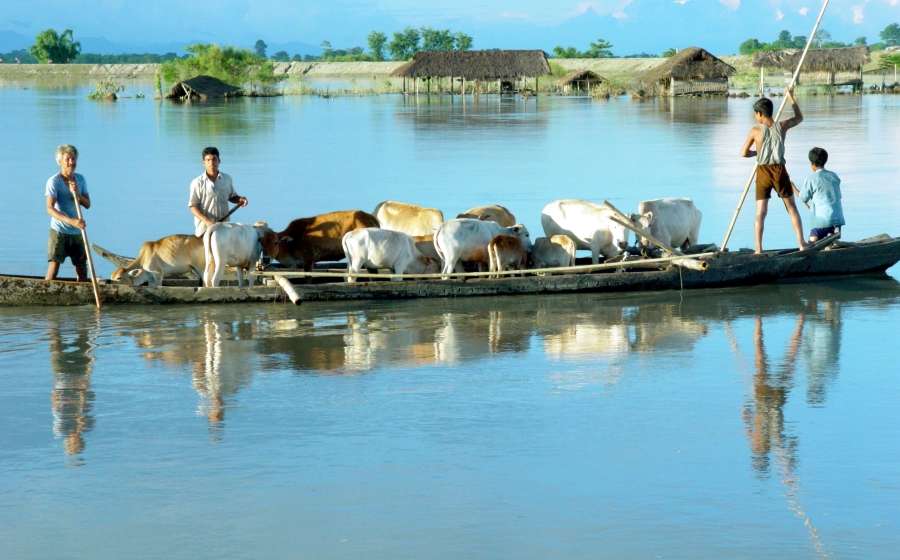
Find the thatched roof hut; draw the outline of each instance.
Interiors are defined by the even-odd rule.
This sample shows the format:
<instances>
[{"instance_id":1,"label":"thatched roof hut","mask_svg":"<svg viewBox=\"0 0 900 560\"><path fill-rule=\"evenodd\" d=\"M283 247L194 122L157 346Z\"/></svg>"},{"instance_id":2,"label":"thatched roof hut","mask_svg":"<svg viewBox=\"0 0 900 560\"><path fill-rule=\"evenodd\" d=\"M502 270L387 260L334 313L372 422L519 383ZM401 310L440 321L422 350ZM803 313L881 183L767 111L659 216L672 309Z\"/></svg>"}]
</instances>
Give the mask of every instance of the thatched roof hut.
<instances>
[{"instance_id":1,"label":"thatched roof hut","mask_svg":"<svg viewBox=\"0 0 900 560\"><path fill-rule=\"evenodd\" d=\"M803 72L826 72L830 73L843 72L858 72L869 60L868 48L864 46L827 49L811 49L807 54L803 68ZM754 54L753 61L753 66L759 68L776 68L793 72L797 65L803 50L797 49L789 49L777 51L759 51Z\"/></svg>"},{"instance_id":2,"label":"thatched roof hut","mask_svg":"<svg viewBox=\"0 0 900 560\"><path fill-rule=\"evenodd\" d=\"M590 87L608 80L605 78L590 70L573 70L564 75L558 82L559 85L563 87L582 87L582 85L586 85Z\"/></svg>"},{"instance_id":3,"label":"thatched roof hut","mask_svg":"<svg viewBox=\"0 0 900 560\"><path fill-rule=\"evenodd\" d=\"M495 50L457 51L425 51L417 53L411 61L403 65L393 72L393 76L412 78L455 77L470 80L510 80L528 77L533 78L551 73L546 53L541 50Z\"/></svg>"},{"instance_id":4,"label":"thatched roof hut","mask_svg":"<svg viewBox=\"0 0 900 560\"><path fill-rule=\"evenodd\" d=\"M699 93L727 93L728 77L736 72L735 68L700 47L690 47L680 51L659 65L642 73L637 80L643 90L648 93L675 95Z\"/></svg>"},{"instance_id":5,"label":"thatched roof hut","mask_svg":"<svg viewBox=\"0 0 900 560\"><path fill-rule=\"evenodd\" d=\"M236 97L242 95L242 90L213 77L204 75L200 75L193 78L176 83L172 88L166 98L180 100L198 99L204 101L210 98L221 98Z\"/></svg>"}]
</instances>

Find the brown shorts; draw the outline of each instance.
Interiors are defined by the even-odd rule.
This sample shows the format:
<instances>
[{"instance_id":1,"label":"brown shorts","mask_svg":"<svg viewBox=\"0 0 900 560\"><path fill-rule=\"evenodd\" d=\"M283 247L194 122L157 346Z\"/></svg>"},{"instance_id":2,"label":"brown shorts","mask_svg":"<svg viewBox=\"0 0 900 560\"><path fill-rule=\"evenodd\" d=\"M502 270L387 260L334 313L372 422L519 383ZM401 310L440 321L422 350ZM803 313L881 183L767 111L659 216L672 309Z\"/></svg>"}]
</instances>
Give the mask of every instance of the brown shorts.
<instances>
[{"instance_id":1,"label":"brown shorts","mask_svg":"<svg viewBox=\"0 0 900 560\"><path fill-rule=\"evenodd\" d=\"M772 165L759 165L757 169L756 180L756 200L766 200L771 198L771 193L773 188L780 198L789 198L793 196L793 190L789 176L784 165L780 164Z\"/></svg>"},{"instance_id":2,"label":"brown shorts","mask_svg":"<svg viewBox=\"0 0 900 560\"><path fill-rule=\"evenodd\" d=\"M86 262L86 253L81 235L64 234L51 229L48 242L48 262L53 261L59 263L63 263L68 256L74 265L80 265Z\"/></svg>"}]
</instances>

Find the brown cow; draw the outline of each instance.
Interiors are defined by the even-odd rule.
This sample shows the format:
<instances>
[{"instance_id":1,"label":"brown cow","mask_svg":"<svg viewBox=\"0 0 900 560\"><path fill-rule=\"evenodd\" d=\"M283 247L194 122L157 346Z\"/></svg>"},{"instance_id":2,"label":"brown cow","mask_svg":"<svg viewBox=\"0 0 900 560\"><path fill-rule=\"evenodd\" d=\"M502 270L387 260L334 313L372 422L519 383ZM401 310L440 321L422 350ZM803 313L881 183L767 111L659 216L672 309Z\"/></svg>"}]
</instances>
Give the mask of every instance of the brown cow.
<instances>
[{"instance_id":1,"label":"brown cow","mask_svg":"<svg viewBox=\"0 0 900 560\"><path fill-rule=\"evenodd\" d=\"M496 204L494 205L482 206L469 209L465 212L458 215L457 218L465 218L476 219L484 221L493 221L504 227L510 227L516 224L516 218L508 209L500 205Z\"/></svg>"},{"instance_id":2,"label":"brown cow","mask_svg":"<svg viewBox=\"0 0 900 560\"><path fill-rule=\"evenodd\" d=\"M286 266L294 268L301 267L306 271L311 271L317 261L339 260L344 258L342 239L347 232L366 227L379 227L379 222L374 216L360 210L349 210L332 212L311 217L293 220L284 231L263 236L261 242L265 253Z\"/></svg>"},{"instance_id":3,"label":"brown cow","mask_svg":"<svg viewBox=\"0 0 900 560\"><path fill-rule=\"evenodd\" d=\"M501 234L492 238L488 246L489 263L491 272L497 272L509 269L512 270L522 270L526 268L528 253L522 241L518 237L511 235Z\"/></svg>"},{"instance_id":4,"label":"brown cow","mask_svg":"<svg viewBox=\"0 0 900 560\"><path fill-rule=\"evenodd\" d=\"M134 282L139 276L128 274L132 271L143 269L155 273L148 278L151 286L159 286L166 275L180 274L192 272L201 280L205 262L203 240L192 235L177 234L167 236L155 241L147 241L142 244L137 257L124 267L117 268L111 276L112 280L118 282Z\"/></svg>"}]
</instances>

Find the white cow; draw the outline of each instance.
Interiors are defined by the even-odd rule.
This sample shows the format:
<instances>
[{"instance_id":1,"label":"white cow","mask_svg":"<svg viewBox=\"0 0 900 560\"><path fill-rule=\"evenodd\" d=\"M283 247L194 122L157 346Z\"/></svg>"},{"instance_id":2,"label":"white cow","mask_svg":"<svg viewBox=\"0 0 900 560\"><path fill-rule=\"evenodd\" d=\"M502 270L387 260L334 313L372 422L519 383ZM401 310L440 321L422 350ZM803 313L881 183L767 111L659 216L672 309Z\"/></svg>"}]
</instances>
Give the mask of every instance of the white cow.
<instances>
[{"instance_id":1,"label":"white cow","mask_svg":"<svg viewBox=\"0 0 900 560\"><path fill-rule=\"evenodd\" d=\"M438 273L438 261L419 252L412 238L404 233L370 227L347 232L342 239L343 250L348 260L348 270L352 273L358 273L367 268L389 268L396 274L410 273L415 274ZM355 282L354 278L348 276L348 282Z\"/></svg>"},{"instance_id":2,"label":"white cow","mask_svg":"<svg viewBox=\"0 0 900 560\"><path fill-rule=\"evenodd\" d=\"M628 230L611 220L612 211L594 203L582 200L569 199L553 201L545 206L542 211L541 221L546 236L565 235L574 241L577 249L589 249L592 254L592 263L597 264L601 253L606 259L620 255L628 245Z\"/></svg>"},{"instance_id":3,"label":"white cow","mask_svg":"<svg viewBox=\"0 0 900 560\"><path fill-rule=\"evenodd\" d=\"M569 267L575 265L576 253L576 246L574 241L566 235L554 235L550 238L542 237L535 240L532 255L533 264L535 268Z\"/></svg>"},{"instance_id":4,"label":"white cow","mask_svg":"<svg viewBox=\"0 0 900 560\"><path fill-rule=\"evenodd\" d=\"M639 204L638 213L631 216L632 220L638 223L660 241L675 249L684 248L697 244L702 217L702 213L698 210L691 199L683 198L665 198L645 201ZM641 238L640 243L645 246L650 246L649 240Z\"/></svg>"},{"instance_id":5,"label":"white cow","mask_svg":"<svg viewBox=\"0 0 900 560\"><path fill-rule=\"evenodd\" d=\"M204 287L217 287L221 280L222 274L226 266L235 266L237 274L238 288L243 285L243 269L248 270L249 275L248 282L252 287L253 279L252 271L259 260L262 252L261 238L265 235L275 235L265 222L258 222L252 226L247 224L227 223L217 223L207 229L203 236L204 250L206 261L204 272Z\"/></svg>"},{"instance_id":6,"label":"white cow","mask_svg":"<svg viewBox=\"0 0 900 560\"><path fill-rule=\"evenodd\" d=\"M493 238L500 234L512 235L519 238L526 251L530 253L532 246L529 234L524 225L519 224L509 227L502 227L495 222L464 218L459 218L446 221L434 234L434 246L443 261L442 274L453 273L460 261L474 262L478 264L479 270L483 270L484 266L489 264L488 245Z\"/></svg>"},{"instance_id":7,"label":"white cow","mask_svg":"<svg viewBox=\"0 0 900 560\"><path fill-rule=\"evenodd\" d=\"M373 213L377 219L381 228L401 232L411 236L432 235L444 220L443 213L437 209L424 207L412 204L394 201L383 201L378 204Z\"/></svg>"}]
</instances>

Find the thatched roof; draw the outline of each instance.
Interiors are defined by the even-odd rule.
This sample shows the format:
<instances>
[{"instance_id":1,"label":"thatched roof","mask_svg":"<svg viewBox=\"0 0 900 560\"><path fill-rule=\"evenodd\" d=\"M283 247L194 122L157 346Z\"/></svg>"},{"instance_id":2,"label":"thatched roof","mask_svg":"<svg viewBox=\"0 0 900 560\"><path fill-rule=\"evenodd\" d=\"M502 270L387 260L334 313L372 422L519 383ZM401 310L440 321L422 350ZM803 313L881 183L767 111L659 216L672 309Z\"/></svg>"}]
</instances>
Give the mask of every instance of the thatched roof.
<instances>
[{"instance_id":1,"label":"thatched roof","mask_svg":"<svg viewBox=\"0 0 900 560\"><path fill-rule=\"evenodd\" d=\"M204 75L200 75L193 78L176 83L172 88L166 97L170 99L198 99L205 100L209 98L213 98L234 97L242 95L241 89L235 86L230 85L216 78Z\"/></svg>"},{"instance_id":2,"label":"thatched roof","mask_svg":"<svg viewBox=\"0 0 900 560\"><path fill-rule=\"evenodd\" d=\"M423 78L434 77L459 77L471 80L492 80L542 76L551 73L546 54L541 50L498 50L463 51L427 51L417 53L412 60L393 72L394 76Z\"/></svg>"},{"instance_id":3,"label":"thatched roof","mask_svg":"<svg viewBox=\"0 0 900 560\"><path fill-rule=\"evenodd\" d=\"M589 70L585 70L574 70L567 73L560 79L558 83L563 86L579 82L587 82L591 83L608 81L605 78L594 72Z\"/></svg>"},{"instance_id":4,"label":"thatched roof","mask_svg":"<svg viewBox=\"0 0 900 560\"><path fill-rule=\"evenodd\" d=\"M678 80L705 80L726 78L736 72L735 68L700 47L690 47L680 51L657 66L639 75L639 82L651 83L671 78Z\"/></svg>"},{"instance_id":5,"label":"thatched roof","mask_svg":"<svg viewBox=\"0 0 900 560\"><path fill-rule=\"evenodd\" d=\"M867 63L869 58L867 46L826 49L810 49L804 62L803 71L812 72L835 72L858 71L860 67ZM759 51L754 54L753 66L758 67L778 68L791 71L795 69L802 52L799 48L776 51Z\"/></svg>"}]
</instances>

